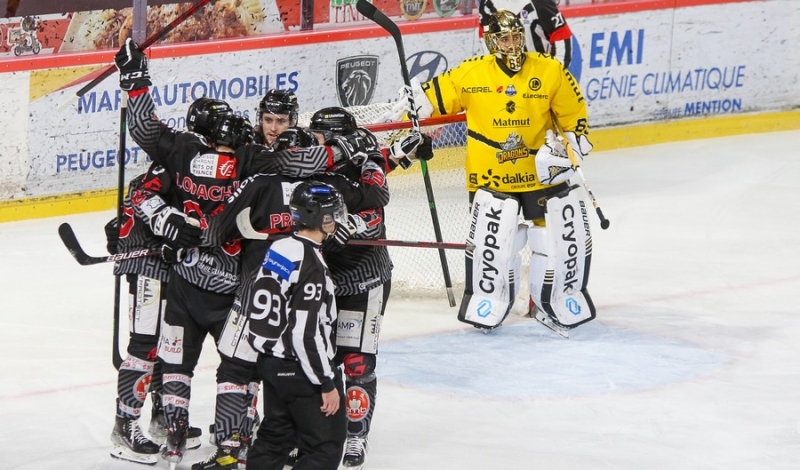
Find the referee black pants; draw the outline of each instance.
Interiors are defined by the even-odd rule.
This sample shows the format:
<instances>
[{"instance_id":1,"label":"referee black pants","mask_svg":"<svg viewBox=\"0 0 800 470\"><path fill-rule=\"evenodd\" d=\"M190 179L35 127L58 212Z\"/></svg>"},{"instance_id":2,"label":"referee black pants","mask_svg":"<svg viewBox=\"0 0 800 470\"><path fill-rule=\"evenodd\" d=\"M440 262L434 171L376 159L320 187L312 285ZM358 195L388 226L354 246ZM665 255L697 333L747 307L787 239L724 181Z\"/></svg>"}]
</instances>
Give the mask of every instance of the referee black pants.
<instances>
[{"instance_id":1,"label":"referee black pants","mask_svg":"<svg viewBox=\"0 0 800 470\"><path fill-rule=\"evenodd\" d=\"M260 377L263 381L263 419L247 458L247 470L282 470L290 451L297 446L301 457L294 466L293 470L337 470L342 457L347 425L341 370L336 369L335 385L340 397L340 407L333 416L325 416L320 410L322 403L320 387L311 383L302 370L298 362L271 357L261 354L258 358L257 366Z\"/></svg>"}]
</instances>

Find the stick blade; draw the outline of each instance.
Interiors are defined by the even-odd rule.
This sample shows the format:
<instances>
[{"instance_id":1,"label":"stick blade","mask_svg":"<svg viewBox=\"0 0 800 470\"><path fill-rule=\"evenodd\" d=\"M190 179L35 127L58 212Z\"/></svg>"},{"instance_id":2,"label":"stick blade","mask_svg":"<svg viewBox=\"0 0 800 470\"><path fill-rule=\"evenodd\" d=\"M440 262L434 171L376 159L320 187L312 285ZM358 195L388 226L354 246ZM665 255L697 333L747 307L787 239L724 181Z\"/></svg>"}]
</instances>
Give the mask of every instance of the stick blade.
<instances>
[{"instance_id":1,"label":"stick blade","mask_svg":"<svg viewBox=\"0 0 800 470\"><path fill-rule=\"evenodd\" d=\"M84 251L82 250L75 234L69 223L63 223L59 226L58 231L59 235L64 245L80 265L85 265L88 257Z\"/></svg>"}]
</instances>

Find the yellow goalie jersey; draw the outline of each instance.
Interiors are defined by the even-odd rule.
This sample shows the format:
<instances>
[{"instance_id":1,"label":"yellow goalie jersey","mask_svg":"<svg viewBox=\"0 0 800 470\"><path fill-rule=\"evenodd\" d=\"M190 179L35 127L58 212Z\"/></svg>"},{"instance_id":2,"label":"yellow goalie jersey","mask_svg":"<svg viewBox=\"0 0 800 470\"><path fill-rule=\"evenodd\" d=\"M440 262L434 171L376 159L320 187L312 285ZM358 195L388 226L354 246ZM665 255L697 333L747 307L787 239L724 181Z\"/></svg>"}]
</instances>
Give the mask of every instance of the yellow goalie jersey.
<instances>
[{"instance_id":1,"label":"yellow goalie jersey","mask_svg":"<svg viewBox=\"0 0 800 470\"><path fill-rule=\"evenodd\" d=\"M546 129L553 129L551 111L562 131L573 131L578 136L588 133L587 110L577 81L555 58L538 53L525 53L525 59L519 72L514 73L492 54L467 59L458 66L424 84L422 88L434 108L433 116L455 114L465 110L468 136L466 161L467 189L471 192L483 187L503 192L525 192L548 187L539 182L535 168L535 153L545 141Z\"/></svg>"}]
</instances>

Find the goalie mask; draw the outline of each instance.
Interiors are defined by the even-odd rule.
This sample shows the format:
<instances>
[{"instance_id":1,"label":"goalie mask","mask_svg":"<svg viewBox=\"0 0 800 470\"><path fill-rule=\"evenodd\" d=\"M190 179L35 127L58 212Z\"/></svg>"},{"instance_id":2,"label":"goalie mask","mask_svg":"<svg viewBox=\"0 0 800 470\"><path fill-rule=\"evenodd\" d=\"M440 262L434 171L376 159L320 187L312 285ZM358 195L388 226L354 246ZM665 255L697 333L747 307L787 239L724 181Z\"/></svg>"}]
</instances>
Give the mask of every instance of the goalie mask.
<instances>
[{"instance_id":1,"label":"goalie mask","mask_svg":"<svg viewBox=\"0 0 800 470\"><path fill-rule=\"evenodd\" d=\"M495 55L502 60L505 65L511 70L515 72L520 70L522 65L525 40L523 25L517 15L507 10L499 10L492 14L484 28L484 37L486 45L490 53Z\"/></svg>"}]
</instances>

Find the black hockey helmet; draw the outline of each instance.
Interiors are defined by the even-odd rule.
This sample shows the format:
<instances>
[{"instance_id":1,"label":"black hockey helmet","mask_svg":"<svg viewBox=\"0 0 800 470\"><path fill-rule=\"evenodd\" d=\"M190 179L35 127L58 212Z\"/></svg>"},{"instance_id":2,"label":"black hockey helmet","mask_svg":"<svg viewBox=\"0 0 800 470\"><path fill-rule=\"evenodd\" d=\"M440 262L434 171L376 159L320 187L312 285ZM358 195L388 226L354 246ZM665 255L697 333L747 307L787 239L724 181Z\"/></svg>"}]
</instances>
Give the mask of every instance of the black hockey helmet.
<instances>
[{"instance_id":1,"label":"black hockey helmet","mask_svg":"<svg viewBox=\"0 0 800 470\"><path fill-rule=\"evenodd\" d=\"M312 130L327 132L339 135L350 135L358 128L356 120L353 114L341 107L327 107L317 111L312 115L309 128Z\"/></svg>"},{"instance_id":2,"label":"black hockey helmet","mask_svg":"<svg viewBox=\"0 0 800 470\"><path fill-rule=\"evenodd\" d=\"M307 148L318 144L316 137L309 131L300 127L292 127L279 135L276 140L274 146L274 151L280 151L292 148Z\"/></svg>"},{"instance_id":3,"label":"black hockey helmet","mask_svg":"<svg viewBox=\"0 0 800 470\"><path fill-rule=\"evenodd\" d=\"M218 116L215 121L214 127L208 139L214 143L221 146L226 146L234 149L252 142L254 137L253 127L247 119L230 112L229 113Z\"/></svg>"},{"instance_id":4,"label":"black hockey helmet","mask_svg":"<svg viewBox=\"0 0 800 470\"><path fill-rule=\"evenodd\" d=\"M230 105L226 101L212 98L204 97L196 100L191 104L188 110L186 120L186 129L209 138L214 130L218 117L232 112Z\"/></svg>"},{"instance_id":5,"label":"black hockey helmet","mask_svg":"<svg viewBox=\"0 0 800 470\"><path fill-rule=\"evenodd\" d=\"M258 121L260 122L264 113L275 114L283 114L289 116L289 126L297 126L299 106L297 96L292 91L284 90L270 89L260 101L258 111Z\"/></svg>"},{"instance_id":6,"label":"black hockey helmet","mask_svg":"<svg viewBox=\"0 0 800 470\"><path fill-rule=\"evenodd\" d=\"M322 230L323 225L327 225L335 222L344 223L347 211L339 191L329 184L316 181L304 181L295 187L290 198L290 210L292 219L297 226Z\"/></svg>"}]
</instances>

